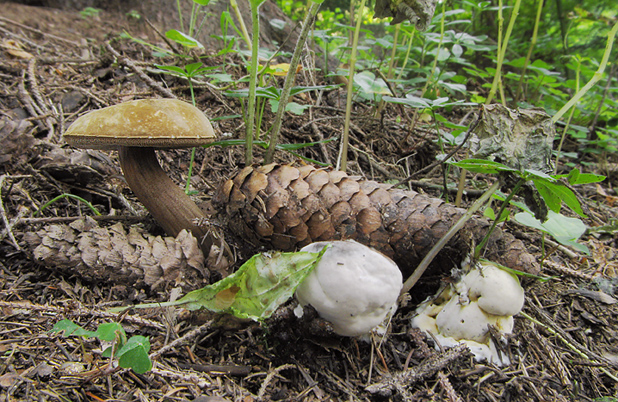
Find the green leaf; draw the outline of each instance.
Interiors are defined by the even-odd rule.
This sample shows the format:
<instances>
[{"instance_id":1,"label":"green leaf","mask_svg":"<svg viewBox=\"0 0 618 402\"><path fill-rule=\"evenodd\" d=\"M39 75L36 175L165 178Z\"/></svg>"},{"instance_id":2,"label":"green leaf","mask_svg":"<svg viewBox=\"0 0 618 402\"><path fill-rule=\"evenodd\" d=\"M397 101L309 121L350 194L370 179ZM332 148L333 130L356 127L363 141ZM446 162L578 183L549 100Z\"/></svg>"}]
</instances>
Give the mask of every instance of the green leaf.
<instances>
[{"instance_id":1,"label":"green leaf","mask_svg":"<svg viewBox=\"0 0 618 402\"><path fill-rule=\"evenodd\" d=\"M193 38L179 31L172 29L173 30L168 30L165 34L166 37L184 46L192 48L203 48L203 46L200 42Z\"/></svg>"},{"instance_id":2,"label":"green leaf","mask_svg":"<svg viewBox=\"0 0 618 402\"><path fill-rule=\"evenodd\" d=\"M292 296L296 288L314 268L325 250L319 253L298 252L294 253L266 253L255 255L240 267L238 271L214 284L189 293L176 302L191 310L203 308L216 312L228 312L240 318L248 318L258 321L269 317L278 307Z\"/></svg>"},{"instance_id":3,"label":"green leaf","mask_svg":"<svg viewBox=\"0 0 618 402\"><path fill-rule=\"evenodd\" d=\"M123 342L126 340L126 335L124 330L122 326L118 323L114 322L109 322L111 323L106 323L100 324L96 331L95 336L101 340L110 342L115 340L118 334L120 337L120 341Z\"/></svg>"},{"instance_id":4,"label":"green leaf","mask_svg":"<svg viewBox=\"0 0 618 402\"><path fill-rule=\"evenodd\" d=\"M548 277L536 275L529 273L513 269L497 263L493 261L490 261L484 258L480 258L479 261L489 263L494 265L501 269L514 275L520 277L529 277L538 280L542 282L547 282L550 280L559 278L559 276Z\"/></svg>"},{"instance_id":5,"label":"green leaf","mask_svg":"<svg viewBox=\"0 0 618 402\"><path fill-rule=\"evenodd\" d=\"M233 82L234 80L232 76L230 74L226 73L215 73L213 74L208 74L207 77L212 79L218 81L226 83Z\"/></svg>"},{"instance_id":6,"label":"green leaf","mask_svg":"<svg viewBox=\"0 0 618 402\"><path fill-rule=\"evenodd\" d=\"M306 109L310 108L312 106L310 105L302 105L295 102L288 102L285 109L287 111L293 113L297 115L302 115ZM269 102L271 106L273 113L276 113L278 109L279 105L279 100L269 99Z\"/></svg>"},{"instance_id":7,"label":"green leaf","mask_svg":"<svg viewBox=\"0 0 618 402\"><path fill-rule=\"evenodd\" d=\"M429 102L432 102L428 99L422 98L414 96L414 95L409 94L404 98L397 98L389 96L382 96L384 101L393 103L402 104L414 108L428 108L431 106Z\"/></svg>"},{"instance_id":8,"label":"green leaf","mask_svg":"<svg viewBox=\"0 0 618 402\"><path fill-rule=\"evenodd\" d=\"M297 252L293 253L282 253L278 252L257 254L244 263L236 272L220 281L189 293L177 301L172 302L139 304L132 308L145 308L175 306L183 306L190 310L194 310L203 308L218 313L229 313L239 318L252 319L258 321L268 318L278 307L292 296L297 287L315 267L326 250L326 246L320 253Z\"/></svg>"},{"instance_id":9,"label":"green leaf","mask_svg":"<svg viewBox=\"0 0 618 402\"><path fill-rule=\"evenodd\" d=\"M563 202L570 208L579 215L583 217L587 217L584 213L578 200L574 193L567 187L558 183L553 183L548 180L536 177L537 178L532 178L532 180L537 189L551 210L557 213L560 212L561 203Z\"/></svg>"},{"instance_id":10,"label":"green leaf","mask_svg":"<svg viewBox=\"0 0 618 402\"><path fill-rule=\"evenodd\" d=\"M187 72L183 69L179 67L175 66L167 65L159 65L155 64L156 67L161 70L165 73L170 73L184 77L188 76Z\"/></svg>"},{"instance_id":11,"label":"green leaf","mask_svg":"<svg viewBox=\"0 0 618 402\"><path fill-rule=\"evenodd\" d=\"M70 320L65 319L56 323L50 332L58 333L59 332L63 332L62 337L76 336L83 336L88 338L96 336L96 333L93 331L88 331L84 329Z\"/></svg>"},{"instance_id":12,"label":"green leaf","mask_svg":"<svg viewBox=\"0 0 618 402\"><path fill-rule=\"evenodd\" d=\"M561 244L567 246L571 247L576 250L589 255L589 249L584 245L576 242L585 232L587 228L585 224L578 218L573 218L567 217L549 210L548 215L548 219L544 222L539 221L531 214L527 212L522 212L515 215L514 219L518 222L529 227L535 228L550 235Z\"/></svg>"},{"instance_id":13,"label":"green leaf","mask_svg":"<svg viewBox=\"0 0 618 402\"><path fill-rule=\"evenodd\" d=\"M150 344L147 337L137 335L132 337L116 352L116 356L119 358L118 363L121 368L130 368L138 374L142 374L152 369L152 363L148 355L148 351L150 350Z\"/></svg>"},{"instance_id":14,"label":"green leaf","mask_svg":"<svg viewBox=\"0 0 618 402\"><path fill-rule=\"evenodd\" d=\"M202 6L207 6L210 2L210 0L193 0L193 2Z\"/></svg>"},{"instance_id":15,"label":"green leaf","mask_svg":"<svg viewBox=\"0 0 618 402\"><path fill-rule=\"evenodd\" d=\"M189 75L193 76L198 69L204 64L200 62L198 62L196 63L187 64L185 67L185 69Z\"/></svg>"},{"instance_id":16,"label":"green leaf","mask_svg":"<svg viewBox=\"0 0 618 402\"><path fill-rule=\"evenodd\" d=\"M251 7L258 8L267 0L249 0Z\"/></svg>"},{"instance_id":17,"label":"green leaf","mask_svg":"<svg viewBox=\"0 0 618 402\"><path fill-rule=\"evenodd\" d=\"M467 159L457 162L446 162L475 173L494 174L501 172L517 172L517 170L509 167L500 163L483 159Z\"/></svg>"},{"instance_id":18,"label":"green leaf","mask_svg":"<svg viewBox=\"0 0 618 402\"><path fill-rule=\"evenodd\" d=\"M585 173L580 173L579 169L575 168L570 171L568 175L557 175L553 177L558 178L564 178L566 177L570 185L577 185L595 183L601 182L605 180L607 176Z\"/></svg>"}]
</instances>

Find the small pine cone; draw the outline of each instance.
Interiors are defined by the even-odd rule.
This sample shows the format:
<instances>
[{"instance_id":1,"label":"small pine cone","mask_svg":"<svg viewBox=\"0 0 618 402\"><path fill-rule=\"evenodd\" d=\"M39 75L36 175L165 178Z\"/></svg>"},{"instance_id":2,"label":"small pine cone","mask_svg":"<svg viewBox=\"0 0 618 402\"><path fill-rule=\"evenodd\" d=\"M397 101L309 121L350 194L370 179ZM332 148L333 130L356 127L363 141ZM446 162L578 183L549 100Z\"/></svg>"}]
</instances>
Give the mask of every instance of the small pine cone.
<instances>
[{"instance_id":1,"label":"small pine cone","mask_svg":"<svg viewBox=\"0 0 618 402\"><path fill-rule=\"evenodd\" d=\"M219 188L213 200L214 207L224 212L226 223L234 233L255 246L262 245L284 251L291 251L313 242L330 240L353 239L378 250L394 259L405 273L411 272L431 248L463 214L465 210L413 191L400 190L387 185L357 177L349 176L344 172L307 166L295 167L288 165L270 164L262 167L246 167ZM538 272L538 265L532 255L527 252L522 242L497 228L489 240L487 258L515 269L533 273ZM485 219L472 218L441 252L437 262L447 273L469 253L473 240L478 243L488 230L489 224Z\"/></svg>"},{"instance_id":2,"label":"small pine cone","mask_svg":"<svg viewBox=\"0 0 618 402\"><path fill-rule=\"evenodd\" d=\"M169 286L180 286L185 290L193 290L208 284L209 272L204 267L204 257L198 245L196 238L184 230L175 238L149 235L136 227L131 227L128 234L120 222L108 227L100 227L91 217L75 221L70 224L54 224L26 234L24 239L32 253L34 260L50 268L72 275L76 275L88 282L96 283L103 282L141 289L161 290Z\"/></svg>"}]
</instances>

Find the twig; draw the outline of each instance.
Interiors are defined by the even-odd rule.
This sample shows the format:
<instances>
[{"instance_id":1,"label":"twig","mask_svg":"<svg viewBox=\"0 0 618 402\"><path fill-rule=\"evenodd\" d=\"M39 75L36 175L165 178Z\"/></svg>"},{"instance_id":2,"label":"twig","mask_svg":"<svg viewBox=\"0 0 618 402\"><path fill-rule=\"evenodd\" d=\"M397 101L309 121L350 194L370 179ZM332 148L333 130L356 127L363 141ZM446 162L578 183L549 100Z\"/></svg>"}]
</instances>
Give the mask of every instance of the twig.
<instances>
[{"instance_id":1,"label":"twig","mask_svg":"<svg viewBox=\"0 0 618 402\"><path fill-rule=\"evenodd\" d=\"M296 366L292 364L286 364L270 370L266 376L262 384L258 393L258 400L264 400L264 396L266 392L266 390L272 379L282 371L287 369L296 368Z\"/></svg>"},{"instance_id":2,"label":"twig","mask_svg":"<svg viewBox=\"0 0 618 402\"><path fill-rule=\"evenodd\" d=\"M2 190L4 183L5 179L12 179L16 180L28 178L33 177L29 175L15 175L17 176L2 175L0 178L0 214L2 215L2 219L4 223L5 229L14 246L17 250L22 251L11 229L16 225L16 222L10 222L3 204L2 197Z\"/></svg>"},{"instance_id":3,"label":"twig","mask_svg":"<svg viewBox=\"0 0 618 402\"><path fill-rule=\"evenodd\" d=\"M422 169L412 173L409 177L396 183L394 187L407 184L409 182L415 177L423 173L428 171L441 164L445 163L457 152L458 152L467 141L474 130L478 125L480 121L480 118L477 118L472 124L469 128L462 142L449 153L444 159L438 160Z\"/></svg>"},{"instance_id":4,"label":"twig","mask_svg":"<svg viewBox=\"0 0 618 402\"><path fill-rule=\"evenodd\" d=\"M454 361L468 353L467 345L458 345L437 356L424 360L421 364L410 369L393 375L386 375L378 382L366 387L367 391L373 394L377 394L383 396L390 396L395 390L403 395L407 394L407 388L416 383L432 376L438 371L448 366Z\"/></svg>"},{"instance_id":5,"label":"twig","mask_svg":"<svg viewBox=\"0 0 618 402\"><path fill-rule=\"evenodd\" d=\"M48 312L57 315L82 316L89 317L94 317L112 320L117 320L118 314L108 312L91 308L86 308L79 303L64 307L35 304L28 301L10 302L12 301L0 301L0 308L7 308L31 311ZM149 327L164 331L165 327L160 323L137 316L126 315L122 320L143 327Z\"/></svg>"},{"instance_id":6,"label":"twig","mask_svg":"<svg viewBox=\"0 0 618 402\"><path fill-rule=\"evenodd\" d=\"M159 83L155 81L147 75L139 68L127 57L123 56L119 53L111 46L110 42L106 42L106 48L117 58L118 62L128 67L142 79L146 83L152 88L159 93L165 97L173 99L177 99L177 96L172 93L172 92L165 88Z\"/></svg>"},{"instance_id":7,"label":"twig","mask_svg":"<svg viewBox=\"0 0 618 402\"><path fill-rule=\"evenodd\" d=\"M165 41L165 42L170 48L174 52L177 54L182 54L182 52L164 35L152 24L148 18L144 18L146 22L150 27L161 39Z\"/></svg>"},{"instance_id":8,"label":"twig","mask_svg":"<svg viewBox=\"0 0 618 402\"><path fill-rule=\"evenodd\" d=\"M484 205L487 200L500 186L500 180L497 180L480 198L475 201L473 205L468 208L465 213L433 247L417 267L411 276L405 282L401 292L402 295L406 293L416 284L431 262L439 252L448 242L463 226L472 216L474 213Z\"/></svg>"},{"instance_id":9,"label":"twig","mask_svg":"<svg viewBox=\"0 0 618 402\"><path fill-rule=\"evenodd\" d=\"M41 131L45 129L45 127L41 121L40 117L43 113L39 110L36 109L35 103L31 96L28 92L25 85L25 76L23 76L18 85L18 91L19 97L22 103L31 116L34 118L36 117L37 126Z\"/></svg>"},{"instance_id":10,"label":"twig","mask_svg":"<svg viewBox=\"0 0 618 402\"><path fill-rule=\"evenodd\" d=\"M205 332L212 326L213 320L210 320L198 327L188 332L181 337L173 341L154 352L149 355L150 359L154 360L163 354L172 349L187 343L193 339L198 337Z\"/></svg>"},{"instance_id":11,"label":"twig","mask_svg":"<svg viewBox=\"0 0 618 402\"><path fill-rule=\"evenodd\" d=\"M582 279L588 282L592 281L598 275L588 274L581 272L577 271L566 266L547 259L543 261L543 265L561 274L570 276L575 278Z\"/></svg>"},{"instance_id":12,"label":"twig","mask_svg":"<svg viewBox=\"0 0 618 402\"><path fill-rule=\"evenodd\" d=\"M438 380L441 387L444 391L450 402L463 402L463 400L458 396L453 387L449 379L444 373L440 371L437 376L438 376Z\"/></svg>"},{"instance_id":13,"label":"twig","mask_svg":"<svg viewBox=\"0 0 618 402\"><path fill-rule=\"evenodd\" d=\"M599 361L592 358L586 353L577 347L582 345L577 345L571 342L562 335L562 331L558 331L553 328L549 326L544 324L530 316L524 312L518 313L535 324L540 326L562 341L566 346L578 355L584 359L593 363L599 365L599 369L610 378L618 384L618 377L612 373L604 367L600 366L602 363Z\"/></svg>"},{"instance_id":14,"label":"twig","mask_svg":"<svg viewBox=\"0 0 618 402\"><path fill-rule=\"evenodd\" d=\"M154 362L154 363L150 373L164 377L171 378L180 382L192 383L196 385L201 388L205 388L211 386L213 382L210 378L199 375L195 373L189 373L176 371L169 368L160 368L161 363Z\"/></svg>"}]
</instances>

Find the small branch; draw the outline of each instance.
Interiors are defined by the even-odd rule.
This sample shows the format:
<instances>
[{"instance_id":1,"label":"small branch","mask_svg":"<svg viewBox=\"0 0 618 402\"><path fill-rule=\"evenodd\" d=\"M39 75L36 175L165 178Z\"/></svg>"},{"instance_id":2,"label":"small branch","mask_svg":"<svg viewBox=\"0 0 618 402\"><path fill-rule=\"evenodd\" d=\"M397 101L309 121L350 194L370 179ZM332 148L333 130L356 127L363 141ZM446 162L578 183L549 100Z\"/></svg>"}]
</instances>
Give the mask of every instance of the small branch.
<instances>
[{"instance_id":1,"label":"small branch","mask_svg":"<svg viewBox=\"0 0 618 402\"><path fill-rule=\"evenodd\" d=\"M188 332L181 337L177 339L162 347L156 351L150 354L149 357L151 360L155 360L163 354L172 349L187 343L192 340L200 336L210 328L214 320L210 320L198 327Z\"/></svg>"},{"instance_id":2,"label":"small branch","mask_svg":"<svg viewBox=\"0 0 618 402\"><path fill-rule=\"evenodd\" d=\"M295 81L297 66L299 65L300 57L307 39L313 20L319 9L321 4L311 1L311 5L306 14L292 58L289 64L289 68L286 75L282 92L280 97L278 109L273 124L268 149L266 153L264 163L269 165L273 160L276 146L280 132L283 116L290 97L291 90Z\"/></svg>"},{"instance_id":3,"label":"small branch","mask_svg":"<svg viewBox=\"0 0 618 402\"><path fill-rule=\"evenodd\" d=\"M147 75L131 61L131 60L117 52L111 45L110 42L106 42L106 48L115 56L119 63L124 65L128 67L142 79L146 83L157 92L167 98L176 99L178 98L172 92L165 88L159 83L155 81Z\"/></svg>"},{"instance_id":4,"label":"small branch","mask_svg":"<svg viewBox=\"0 0 618 402\"><path fill-rule=\"evenodd\" d=\"M480 117L478 117L472 124L469 128L462 142L450 152L442 160L438 160L422 169L417 171L413 173L407 178L400 181L393 185L393 187L398 187L398 186L407 184L409 182L415 177L425 172L429 171L435 167L448 161L455 153L459 151L468 140L472 133L478 125L480 121Z\"/></svg>"}]
</instances>

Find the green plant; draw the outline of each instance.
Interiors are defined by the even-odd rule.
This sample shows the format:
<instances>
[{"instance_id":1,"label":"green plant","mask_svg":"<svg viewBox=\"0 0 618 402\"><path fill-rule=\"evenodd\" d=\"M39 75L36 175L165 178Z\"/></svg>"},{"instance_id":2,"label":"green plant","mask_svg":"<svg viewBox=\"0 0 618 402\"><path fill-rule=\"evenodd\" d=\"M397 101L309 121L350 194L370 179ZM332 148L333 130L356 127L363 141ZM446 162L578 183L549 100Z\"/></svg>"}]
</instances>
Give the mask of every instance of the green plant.
<instances>
[{"instance_id":1,"label":"green plant","mask_svg":"<svg viewBox=\"0 0 618 402\"><path fill-rule=\"evenodd\" d=\"M580 173L578 169L574 169L567 175L549 175L533 170L517 170L496 162L484 160L469 159L451 164L476 173L493 174L507 173L515 176L517 180L511 193L505 198L489 232L478 246L475 254L477 258L485 246L489 236L513 198L519 191L524 183L531 182L541 197L543 202L554 214L559 215L563 203L576 213L582 217L586 217L576 196L570 188L559 181L565 178L570 186L584 184L601 182L606 178L600 175ZM520 215L520 218L530 226L536 227L555 236L557 240L572 245L574 239L579 238L583 232L576 236L577 229L571 231L559 233L554 224L556 222L563 224L568 221L562 218L552 217L552 221L548 223L546 217L535 217L536 225L530 220ZM586 251L581 247L576 247L581 251ZM535 211L534 215L538 215Z\"/></svg>"},{"instance_id":2,"label":"green plant","mask_svg":"<svg viewBox=\"0 0 618 402\"><path fill-rule=\"evenodd\" d=\"M101 214L91 203L83 198L73 194L65 193L53 198L47 202L36 211L34 215L38 215L44 211L47 207L61 199L67 198L71 198L76 200L86 205L95 215L100 216Z\"/></svg>"},{"instance_id":3,"label":"green plant","mask_svg":"<svg viewBox=\"0 0 618 402\"><path fill-rule=\"evenodd\" d=\"M192 38L198 34L208 15L205 14L199 26L196 26L199 12L202 6L207 6L210 2L210 0L192 0L192 8L189 20L188 33L185 34L185 29L182 12L180 4L180 0L176 0L177 7L181 31L173 29L166 32L166 37L173 40L182 45L188 47L204 47L198 41Z\"/></svg>"},{"instance_id":4,"label":"green plant","mask_svg":"<svg viewBox=\"0 0 618 402\"><path fill-rule=\"evenodd\" d=\"M321 166L328 166L330 165L304 156L296 152L297 151L304 148L314 146L320 144L325 144L332 141L337 140L337 136L323 141L305 143L283 144L280 143L276 145L276 149L289 153L298 158L310 163ZM228 140L222 140L203 146L205 147L216 146L227 147L244 145L245 143L244 139L230 139ZM268 150L269 143L261 140L254 141L254 145Z\"/></svg>"},{"instance_id":5,"label":"green plant","mask_svg":"<svg viewBox=\"0 0 618 402\"><path fill-rule=\"evenodd\" d=\"M141 20L142 16L141 15L138 11L134 10L130 10L130 11L126 13L126 15L129 19L140 20Z\"/></svg>"},{"instance_id":6,"label":"green plant","mask_svg":"<svg viewBox=\"0 0 618 402\"><path fill-rule=\"evenodd\" d=\"M119 366L123 368L129 368L139 374L142 374L152 369L152 363L148 354L150 347L149 339L143 336L135 335L127 339L126 333L121 325L116 322L100 324L96 331L89 331L76 324L70 320L66 319L56 323L50 332L57 333L62 333L62 337L77 336L84 338L95 338L105 342L111 342L111 346L109 346L103 351L102 356L117 361Z\"/></svg>"},{"instance_id":7,"label":"green plant","mask_svg":"<svg viewBox=\"0 0 618 402\"><path fill-rule=\"evenodd\" d=\"M285 79L284 84L279 101L281 107L277 109L271 133L270 142L265 158L265 163L272 163L280 130L283 116L286 110L295 80L297 67L300 61L300 57L303 50L313 21L318 11L323 0L317 1L310 1L310 7L306 14L301 31L299 35L291 61Z\"/></svg>"},{"instance_id":8,"label":"green plant","mask_svg":"<svg viewBox=\"0 0 618 402\"><path fill-rule=\"evenodd\" d=\"M85 8L79 12L80 16L85 19L97 18L102 10L97 8L89 7Z\"/></svg>"}]
</instances>

